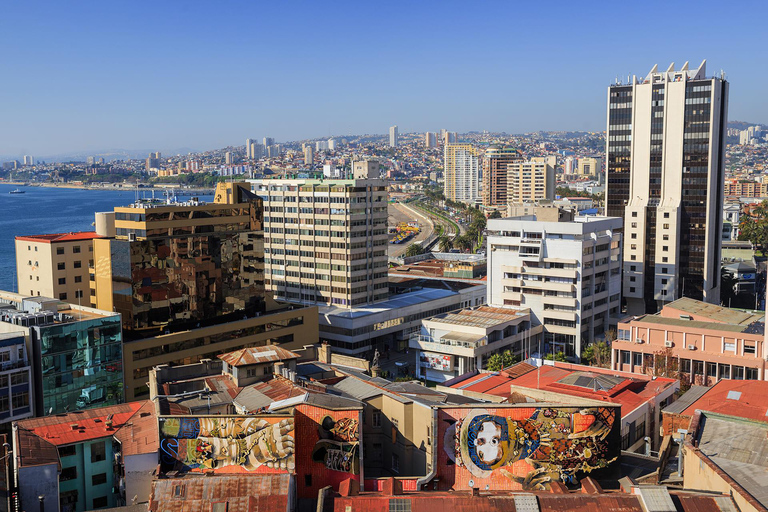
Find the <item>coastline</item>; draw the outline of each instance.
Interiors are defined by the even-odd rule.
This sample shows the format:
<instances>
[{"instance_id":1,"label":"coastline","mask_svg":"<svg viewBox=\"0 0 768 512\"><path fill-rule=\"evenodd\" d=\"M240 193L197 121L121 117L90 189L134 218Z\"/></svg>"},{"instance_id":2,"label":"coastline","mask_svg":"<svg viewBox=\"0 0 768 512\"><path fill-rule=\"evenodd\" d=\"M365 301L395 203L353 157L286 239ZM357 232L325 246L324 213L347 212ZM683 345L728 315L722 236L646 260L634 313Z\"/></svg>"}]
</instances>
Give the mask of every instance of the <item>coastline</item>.
<instances>
[{"instance_id":1,"label":"coastline","mask_svg":"<svg viewBox=\"0 0 768 512\"><path fill-rule=\"evenodd\" d=\"M132 187L119 184L112 186L60 183L32 183L16 181L0 181L0 185L32 187L57 188L84 190L111 191L125 191L132 192L137 190L154 191L164 192L168 190L175 190L177 193L182 192L186 195L196 194L203 195L214 195L214 189L187 188L177 185L170 184L149 186L140 184L140 187Z\"/></svg>"}]
</instances>

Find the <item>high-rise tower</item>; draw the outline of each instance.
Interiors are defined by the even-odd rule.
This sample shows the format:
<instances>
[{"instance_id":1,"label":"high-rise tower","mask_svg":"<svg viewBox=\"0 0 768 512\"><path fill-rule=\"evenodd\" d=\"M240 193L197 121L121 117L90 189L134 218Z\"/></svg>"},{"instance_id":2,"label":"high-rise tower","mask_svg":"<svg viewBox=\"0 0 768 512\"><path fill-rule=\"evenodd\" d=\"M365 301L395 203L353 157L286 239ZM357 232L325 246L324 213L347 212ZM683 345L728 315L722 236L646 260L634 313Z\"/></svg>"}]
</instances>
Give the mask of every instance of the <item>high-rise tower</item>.
<instances>
[{"instance_id":1,"label":"high-rise tower","mask_svg":"<svg viewBox=\"0 0 768 512\"><path fill-rule=\"evenodd\" d=\"M444 194L446 199L462 202L473 205L479 200L478 190L479 186L479 159L477 149L470 144L463 143L461 144L446 144L444 148Z\"/></svg>"},{"instance_id":2,"label":"high-rise tower","mask_svg":"<svg viewBox=\"0 0 768 512\"><path fill-rule=\"evenodd\" d=\"M727 118L728 82L722 77L707 77L704 60L697 70L689 70L687 63L677 72L672 64L665 72L659 72L655 65L644 79L634 77L630 83L610 85L608 93L607 174L607 215L624 217L624 265L623 292L630 315L657 311L663 304L684 296L713 303L719 303L721 231L723 199L724 157Z\"/></svg>"},{"instance_id":3,"label":"high-rise tower","mask_svg":"<svg viewBox=\"0 0 768 512\"><path fill-rule=\"evenodd\" d=\"M508 165L523 161L523 159L519 152L514 148L498 145L492 145L486 150L482 165L483 169L482 177L483 185L482 199L483 205L487 207L500 206L506 206L509 201L507 196L508 180Z\"/></svg>"},{"instance_id":4,"label":"high-rise tower","mask_svg":"<svg viewBox=\"0 0 768 512\"><path fill-rule=\"evenodd\" d=\"M399 139L398 126L396 125L389 128L389 143L390 147L397 147L398 145L398 137Z\"/></svg>"}]
</instances>

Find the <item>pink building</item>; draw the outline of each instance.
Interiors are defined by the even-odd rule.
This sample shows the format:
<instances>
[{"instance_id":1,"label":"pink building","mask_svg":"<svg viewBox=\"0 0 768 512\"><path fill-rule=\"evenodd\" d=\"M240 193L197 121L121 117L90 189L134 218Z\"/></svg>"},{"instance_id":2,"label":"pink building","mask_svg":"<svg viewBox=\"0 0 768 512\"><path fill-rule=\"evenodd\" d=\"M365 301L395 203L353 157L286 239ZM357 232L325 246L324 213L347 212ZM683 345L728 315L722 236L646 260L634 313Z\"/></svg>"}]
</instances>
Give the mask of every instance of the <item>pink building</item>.
<instances>
[{"instance_id":1,"label":"pink building","mask_svg":"<svg viewBox=\"0 0 768 512\"><path fill-rule=\"evenodd\" d=\"M768 352L765 341L765 315L761 312L752 312L726 308L687 298L681 298L666 305L659 313L626 318L618 324L618 337L612 344L612 369L650 375L663 373L654 370L655 359L677 357L681 375L688 375L692 384L711 385L723 378L742 380L766 380L766 359Z\"/></svg>"}]
</instances>

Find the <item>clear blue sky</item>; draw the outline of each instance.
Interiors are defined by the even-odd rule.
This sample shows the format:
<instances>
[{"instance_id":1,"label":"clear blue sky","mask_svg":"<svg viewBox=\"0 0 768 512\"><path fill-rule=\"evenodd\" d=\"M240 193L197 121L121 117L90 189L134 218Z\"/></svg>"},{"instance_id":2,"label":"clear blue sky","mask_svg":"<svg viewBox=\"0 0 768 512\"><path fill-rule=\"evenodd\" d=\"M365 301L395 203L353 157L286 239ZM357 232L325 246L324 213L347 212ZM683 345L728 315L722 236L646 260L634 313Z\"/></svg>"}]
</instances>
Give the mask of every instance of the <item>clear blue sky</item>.
<instances>
[{"instance_id":1,"label":"clear blue sky","mask_svg":"<svg viewBox=\"0 0 768 512\"><path fill-rule=\"evenodd\" d=\"M644 75L656 63L665 68L673 61L679 66L688 59L695 67L706 57L709 75L724 69L731 84L729 119L768 123L768 102L764 93L768 77L765 30L768 8L764 2L741 2L732 6L722 2L516 2L389 1L383 2L136 1L50 2L0 0L0 155L45 155L116 148L140 149L188 147L201 150L243 143L246 137L272 136L281 141L340 134L385 133L390 125L398 124L401 132L447 129L460 132L485 129L515 133L537 130L603 130L605 125L606 86L618 75Z\"/></svg>"}]
</instances>

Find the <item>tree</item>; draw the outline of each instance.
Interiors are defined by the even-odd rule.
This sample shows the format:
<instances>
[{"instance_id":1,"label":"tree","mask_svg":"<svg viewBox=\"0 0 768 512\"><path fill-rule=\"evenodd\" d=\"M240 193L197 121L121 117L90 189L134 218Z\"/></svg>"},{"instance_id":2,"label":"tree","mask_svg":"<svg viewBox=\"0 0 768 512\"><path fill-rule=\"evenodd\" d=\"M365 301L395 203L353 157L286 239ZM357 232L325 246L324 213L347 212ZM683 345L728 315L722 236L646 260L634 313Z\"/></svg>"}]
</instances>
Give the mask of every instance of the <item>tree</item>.
<instances>
[{"instance_id":1,"label":"tree","mask_svg":"<svg viewBox=\"0 0 768 512\"><path fill-rule=\"evenodd\" d=\"M509 350L506 350L502 353L497 353L490 356L487 361L486 369L490 371L498 371L511 366L520 361L518 360L520 359Z\"/></svg>"},{"instance_id":2,"label":"tree","mask_svg":"<svg viewBox=\"0 0 768 512\"><path fill-rule=\"evenodd\" d=\"M476 242L464 234L463 236L457 236L454 240L454 246L457 247L463 251L468 251L472 250Z\"/></svg>"},{"instance_id":3,"label":"tree","mask_svg":"<svg viewBox=\"0 0 768 512\"><path fill-rule=\"evenodd\" d=\"M550 353L545 355L544 359L548 360L552 360L560 362L565 362L567 361L566 357L562 351L561 351L554 354Z\"/></svg>"},{"instance_id":4,"label":"tree","mask_svg":"<svg viewBox=\"0 0 768 512\"><path fill-rule=\"evenodd\" d=\"M488 217L488 219L498 219L502 218L502 215L500 211L496 210L495 209Z\"/></svg>"},{"instance_id":5,"label":"tree","mask_svg":"<svg viewBox=\"0 0 768 512\"><path fill-rule=\"evenodd\" d=\"M421 254L425 251L424 250L422 246L418 244L412 243L406 248L405 255L407 257L416 256Z\"/></svg>"},{"instance_id":6,"label":"tree","mask_svg":"<svg viewBox=\"0 0 768 512\"><path fill-rule=\"evenodd\" d=\"M582 361L590 365L605 368L610 367L611 355L609 344L604 341L598 341L587 346L583 349L581 357Z\"/></svg>"},{"instance_id":7,"label":"tree","mask_svg":"<svg viewBox=\"0 0 768 512\"><path fill-rule=\"evenodd\" d=\"M748 214L743 216L739 226L740 233L738 239L742 241L749 241L763 252L768 244L768 201L764 201L759 205L754 207Z\"/></svg>"},{"instance_id":8,"label":"tree","mask_svg":"<svg viewBox=\"0 0 768 512\"><path fill-rule=\"evenodd\" d=\"M439 239L438 243L440 252L446 253L450 251L453 247L453 240L447 236L443 234Z\"/></svg>"}]
</instances>

